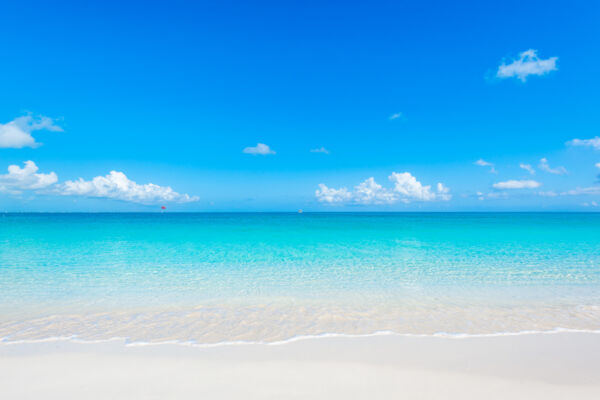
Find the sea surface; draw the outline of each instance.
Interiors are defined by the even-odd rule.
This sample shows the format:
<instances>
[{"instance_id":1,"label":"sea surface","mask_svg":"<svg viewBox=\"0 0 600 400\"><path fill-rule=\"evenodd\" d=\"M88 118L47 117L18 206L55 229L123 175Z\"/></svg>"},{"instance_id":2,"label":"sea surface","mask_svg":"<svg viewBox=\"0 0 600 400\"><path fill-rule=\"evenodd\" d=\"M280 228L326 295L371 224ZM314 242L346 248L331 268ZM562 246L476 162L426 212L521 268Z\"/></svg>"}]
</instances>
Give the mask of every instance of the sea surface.
<instances>
[{"instance_id":1,"label":"sea surface","mask_svg":"<svg viewBox=\"0 0 600 400\"><path fill-rule=\"evenodd\" d=\"M183 213L37 214L0 214L0 341L7 343L65 338L87 341L123 338L132 343L176 342L198 344L242 342L276 342L304 336L331 334L372 334L378 332L424 335L440 334L459 335L501 334L562 329L600 331L600 213Z\"/></svg>"}]
</instances>

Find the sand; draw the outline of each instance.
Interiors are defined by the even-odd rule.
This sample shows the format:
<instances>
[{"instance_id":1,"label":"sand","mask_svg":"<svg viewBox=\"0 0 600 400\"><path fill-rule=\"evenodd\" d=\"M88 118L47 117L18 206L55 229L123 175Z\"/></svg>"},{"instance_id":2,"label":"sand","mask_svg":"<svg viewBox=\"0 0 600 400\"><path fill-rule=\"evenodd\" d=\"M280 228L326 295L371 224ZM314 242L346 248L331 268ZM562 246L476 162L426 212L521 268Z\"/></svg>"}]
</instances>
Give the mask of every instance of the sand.
<instances>
[{"instance_id":1,"label":"sand","mask_svg":"<svg viewBox=\"0 0 600 400\"><path fill-rule=\"evenodd\" d=\"M118 340L103 343L81 344L65 341L38 343L0 344L0 399L319 399L600 399L600 333L554 333L468 338L385 336L320 338L301 340L279 345L232 345L209 348L196 348L182 345L128 346Z\"/></svg>"}]
</instances>

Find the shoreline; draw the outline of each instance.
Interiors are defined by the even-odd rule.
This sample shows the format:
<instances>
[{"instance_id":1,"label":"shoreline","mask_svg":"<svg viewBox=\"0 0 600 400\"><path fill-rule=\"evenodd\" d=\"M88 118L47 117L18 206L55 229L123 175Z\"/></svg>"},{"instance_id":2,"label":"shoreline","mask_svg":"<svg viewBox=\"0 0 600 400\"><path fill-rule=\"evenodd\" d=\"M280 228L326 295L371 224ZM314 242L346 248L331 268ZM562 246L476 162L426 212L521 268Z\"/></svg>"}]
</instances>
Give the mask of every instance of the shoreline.
<instances>
[{"instance_id":1,"label":"shoreline","mask_svg":"<svg viewBox=\"0 0 600 400\"><path fill-rule=\"evenodd\" d=\"M479 337L461 337L378 335L355 337L322 337L297 340L276 345L254 344L205 347L183 346L179 344L143 345L124 345L117 341L85 344L62 341L0 345L0 396L12 399L55 398L67 399L134 398L197 398L202 395L211 398L321 398L326 399L391 397L401 395L411 398L499 398L591 399L600 397L600 336L596 333L555 332Z\"/></svg>"},{"instance_id":2,"label":"shoreline","mask_svg":"<svg viewBox=\"0 0 600 400\"><path fill-rule=\"evenodd\" d=\"M192 340L145 341L131 340L127 337L115 337L103 339L84 339L76 335L51 337L36 339L28 339L10 340L10 337L0 337L0 346L33 345L47 343L71 343L77 345L90 345L106 343L119 343L125 347L166 346L180 346L196 348L211 348L233 346L280 346L295 342L337 338L364 338L386 336L402 338L439 338L455 340L478 338L508 337L532 335L579 334L600 334L600 329L577 329L557 327L549 330L531 330L485 333L438 332L430 334L408 333L402 333L391 331L377 331L370 333L359 334L327 332L320 334L299 335L280 340L269 341L251 340L228 341L205 343Z\"/></svg>"}]
</instances>

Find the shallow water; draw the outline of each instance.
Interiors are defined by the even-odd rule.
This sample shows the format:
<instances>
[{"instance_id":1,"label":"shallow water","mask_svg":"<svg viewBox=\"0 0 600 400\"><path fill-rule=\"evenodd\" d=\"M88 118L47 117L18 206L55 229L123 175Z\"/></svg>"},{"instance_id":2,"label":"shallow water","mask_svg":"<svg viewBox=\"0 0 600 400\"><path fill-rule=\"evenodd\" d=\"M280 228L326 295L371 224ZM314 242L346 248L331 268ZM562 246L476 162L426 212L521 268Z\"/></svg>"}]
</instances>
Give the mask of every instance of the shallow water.
<instances>
[{"instance_id":1,"label":"shallow water","mask_svg":"<svg viewBox=\"0 0 600 400\"><path fill-rule=\"evenodd\" d=\"M239 340L272 341L302 335L333 333L365 334L385 330L401 333L430 334L438 332L485 333L562 329L600 330L600 214L566 213L464 213L172 214L0 214L0 335L6 341L76 335L87 340L125 337L141 341L189 340L204 343Z\"/></svg>"}]
</instances>

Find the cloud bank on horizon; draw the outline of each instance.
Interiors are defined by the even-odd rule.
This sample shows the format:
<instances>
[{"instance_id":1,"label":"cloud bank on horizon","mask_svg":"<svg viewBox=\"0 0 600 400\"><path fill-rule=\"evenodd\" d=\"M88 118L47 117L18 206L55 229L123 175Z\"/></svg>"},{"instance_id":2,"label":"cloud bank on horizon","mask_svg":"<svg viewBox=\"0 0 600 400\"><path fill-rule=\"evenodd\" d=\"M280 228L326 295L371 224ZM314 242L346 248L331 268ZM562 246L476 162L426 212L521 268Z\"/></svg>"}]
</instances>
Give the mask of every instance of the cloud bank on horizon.
<instances>
[{"instance_id":1,"label":"cloud bank on horizon","mask_svg":"<svg viewBox=\"0 0 600 400\"><path fill-rule=\"evenodd\" d=\"M57 174L53 172L46 174L38 173L39 168L37 166L33 161L26 161L22 168L17 165L9 165L7 174L0 175L0 193L19 194L29 190L40 190L55 184L58 180Z\"/></svg>"},{"instance_id":2,"label":"cloud bank on horizon","mask_svg":"<svg viewBox=\"0 0 600 400\"><path fill-rule=\"evenodd\" d=\"M123 172L111 171L105 176L98 176L88 181L81 178L77 180L58 183L58 177L55 172L45 173L38 173L39 168L32 160L25 162L22 168L17 165L8 165L8 174L0 175L0 193L6 193L16 195L22 194L25 190L49 195L78 196L93 198L102 198L119 200L148 205L168 202L175 203L185 203L198 201L200 197L177 193L170 187L161 186L150 183L140 185L129 179Z\"/></svg>"},{"instance_id":3,"label":"cloud bank on horizon","mask_svg":"<svg viewBox=\"0 0 600 400\"><path fill-rule=\"evenodd\" d=\"M411 173L407 172L399 173L393 171L388 178L393 184L393 188L386 188L376 182L374 178L370 177L361 183L355 186L353 192L344 187L337 189L329 187L322 183L317 186L319 187L315 192L316 199L321 202L331 204L384 205L382 204L408 203L419 201L423 202L439 200L440 201L449 201L452 197L449 189L441 183L436 184L437 190L432 190L430 185L425 186L414 177Z\"/></svg>"},{"instance_id":4,"label":"cloud bank on horizon","mask_svg":"<svg viewBox=\"0 0 600 400\"><path fill-rule=\"evenodd\" d=\"M62 195L69 196L79 196L114 199L143 204L157 204L165 202L182 203L194 202L199 200L199 196L192 196L176 192L170 187L161 186L151 183L143 184L139 184L129 179L123 172L112 171L104 176L98 176L88 181L81 178L74 181L67 181L57 186L57 192Z\"/></svg>"}]
</instances>

